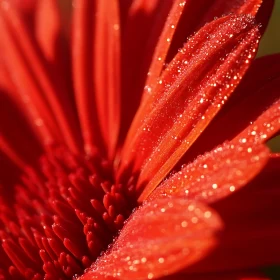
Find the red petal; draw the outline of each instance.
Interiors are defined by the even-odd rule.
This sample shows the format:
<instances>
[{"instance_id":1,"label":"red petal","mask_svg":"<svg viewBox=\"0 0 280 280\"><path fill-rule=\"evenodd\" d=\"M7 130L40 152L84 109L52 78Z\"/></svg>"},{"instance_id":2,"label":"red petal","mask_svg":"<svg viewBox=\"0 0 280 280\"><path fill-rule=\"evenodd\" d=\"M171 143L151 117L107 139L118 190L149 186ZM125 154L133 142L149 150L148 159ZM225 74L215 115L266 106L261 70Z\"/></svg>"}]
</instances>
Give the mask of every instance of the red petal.
<instances>
[{"instance_id":1,"label":"red petal","mask_svg":"<svg viewBox=\"0 0 280 280\"><path fill-rule=\"evenodd\" d=\"M160 75L163 66L166 62L166 57L176 29L178 38L179 33L186 38L195 31L194 30L213 20L213 18L231 13L256 15L262 1L260 0L237 0L228 2L221 0L210 1L201 3L197 0L193 1L174 1L173 5L157 44L149 71L148 78L146 84L146 91L148 88L150 93L152 87L156 84L156 80ZM265 5L263 5L258 13L258 18L259 22L264 22L266 26L272 10L273 4L273 0L265 1ZM180 18L180 27L177 29L178 21ZM177 53L177 49L182 46L178 46L175 50ZM147 94L148 98L151 95Z\"/></svg>"},{"instance_id":2,"label":"red petal","mask_svg":"<svg viewBox=\"0 0 280 280\"><path fill-rule=\"evenodd\" d=\"M174 34L177 26L180 19L186 3L186 1L176 0L173 4L164 26L153 55L153 58L150 66L146 83L147 95L142 97L148 97L150 104L154 98L148 94L152 89L152 87L156 86L157 79L159 78L164 66L167 54ZM150 96L152 100L149 99Z\"/></svg>"},{"instance_id":3,"label":"red petal","mask_svg":"<svg viewBox=\"0 0 280 280\"><path fill-rule=\"evenodd\" d=\"M39 43L40 47L42 51L49 60L52 61L55 59L57 43L58 35L60 35L61 29L61 22L60 13L57 1L51 0L42 0L38 1L35 14L35 27L36 37Z\"/></svg>"},{"instance_id":4,"label":"red petal","mask_svg":"<svg viewBox=\"0 0 280 280\"><path fill-rule=\"evenodd\" d=\"M95 36L94 41L93 73L94 83L94 89L99 123L104 140L106 144L108 156L112 159L115 153L119 130L120 122L120 39L120 30L119 13L118 0L108 1L98 0L100 1L96 1L96 15L94 31Z\"/></svg>"},{"instance_id":5,"label":"red petal","mask_svg":"<svg viewBox=\"0 0 280 280\"><path fill-rule=\"evenodd\" d=\"M70 2L53 0L44 0L36 2L36 8L34 12L35 19L33 24L35 28L35 36L38 42L38 44L45 58L48 62L49 69L53 74L53 76L59 77L57 82L64 90L58 94L62 97L61 101L65 106L65 102L69 102L68 106L71 108L71 112L75 118L75 122L78 123L76 111L74 104L74 98L72 84L72 79L70 49L70 40L69 36L70 30L70 7L68 6Z\"/></svg>"},{"instance_id":6,"label":"red petal","mask_svg":"<svg viewBox=\"0 0 280 280\"><path fill-rule=\"evenodd\" d=\"M192 199L206 201L207 203L215 201L232 193L242 187L260 172L269 158L269 150L263 145L253 146L249 144L241 145L234 145L231 143L226 143L221 146L204 155L197 158L193 163L189 164L170 178L168 179L161 185L150 195L149 199L153 199L160 197L186 196L188 199Z\"/></svg>"},{"instance_id":7,"label":"red petal","mask_svg":"<svg viewBox=\"0 0 280 280\"><path fill-rule=\"evenodd\" d=\"M232 139L256 120L267 108L271 106L276 99L279 98L280 78L280 70L279 66L280 62L280 54L263 57L254 61L238 87L229 100L219 113L200 136L191 148L187 152L181 160L180 163L185 163L189 162L199 155L209 151L224 141Z\"/></svg>"},{"instance_id":8,"label":"red petal","mask_svg":"<svg viewBox=\"0 0 280 280\"><path fill-rule=\"evenodd\" d=\"M122 34L123 32L122 41L122 79L121 83L122 89L122 99L121 103L126 110L122 110L121 123L121 141L124 141L126 134L137 109L139 105L147 74L154 50L170 9L172 5L172 1L148 0L134 0L130 7L125 21L123 25Z\"/></svg>"},{"instance_id":9,"label":"red petal","mask_svg":"<svg viewBox=\"0 0 280 280\"><path fill-rule=\"evenodd\" d=\"M65 91L58 81L56 76L53 76L46 66L44 58L38 49L36 44L25 21L11 3L7 2L6 5L0 5L1 19L1 31L3 42L2 50L9 59L4 58L8 68L20 94L26 104L26 109L34 119L34 122L39 121L38 130L42 135L42 143L46 144L46 141L60 140L60 137L62 137L71 150L75 152L79 150L77 138L78 134L75 119L68 100L64 95L59 95ZM44 140L44 135L48 139Z\"/></svg>"},{"instance_id":10,"label":"red petal","mask_svg":"<svg viewBox=\"0 0 280 280\"><path fill-rule=\"evenodd\" d=\"M104 147L98 123L96 104L94 95L92 79L93 74L92 63L89 63L89 59L91 59L93 55L93 45L92 38L93 28L94 17L92 17L95 8L93 1L86 0L84 1L76 1L73 10L72 24L73 28L72 33L72 59L73 81L76 105L81 128L85 151L89 154L93 152L93 147L97 147L99 152L104 154L105 147Z\"/></svg>"},{"instance_id":11,"label":"red petal","mask_svg":"<svg viewBox=\"0 0 280 280\"><path fill-rule=\"evenodd\" d=\"M174 38L168 58L168 62L174 57L177 52L179 48L181 48L186 39L205 24L211 21L215 18L224 16L230 14L249 14L255 16L263 0L233 0L229 1L219 0L188 0L181 20ZM261 16L262 20L268 18L265 16ZM261 9L261 14L266 14L262 12L262 6Z\"/></svg>"},{"instance_id":12,"label":"red petal","mask_svg":"<svg viewBox=\"0 0 280 280\"><path fill-rule=\"evenodd\" d=\"M37 0L10 0L15 6L18 9L23 13L30 14L33 12L36 5Z\"/></svg>"},{"instance_id":13,"label":"red petal","mask_svg":"<svg viewBox=\"0 0 280 280\"><path fill-rule=\"evenodd\" d=\"M155 68L159 54L160 52L161 59L160 63L165 63L170 61L181 47L188 37L206 23L211 21L216 17L220 17L231 13L240 14L248 14L255 16L260 6L261 0L234 0L230 1L216 0L210 0L206 1L202 0L177 1L157 1L138 0L133 2L130 11L127 23L123 26L125 30L124 35L124 64L123 88L122 92L124 93L123 104L127 104L127 110L123 111L123 115L122 122L125 126L122 135L126 132L139 103L148 70L151 60L151 55L155 52L153 60L154 62L150 70ZM176 29L178 16L180 11L180 5L176 11L176 6L181 4L181 9L186 1L184 11L178 27ZM169 54L169 58L165 61L166 52L169 48L170 41L172 41L171 46L171 50ZM168 42L163 38L169 33ZM170 14L166 21L166 15L170 9ZM174 30L176 31L174 40L172 39ZM154 74L149 71L152 77L158 74ZM265 15L260 18L267 18ZM171 11L172 2L173 2L173 7ZM154 49L157 44L157 50ZM161 37L158 35L162 32Z\"/></svg>"},{"instance_id":14,"label":"red petal","mask_svg":"<svg viewBox=\"0 0 280 280\"><path fill-rule=\"evenodd\" d=\"M34 87L34 81L29 72L22 58L18 53L19 48L16 45L11 35L8 31L7 25L2 16L0 16L1 42L1 48L3 55L4 65L0 66L5 68L5 75L8 81L5 85L11 95L22 101L21 107L27 116L30 123L40 137L42 144L49 144L55 139L60 139L54 120L48 107L44 103L41 96L38 95L38 89ZM8 56L9 60L5 60ZM15 67L17 71L14 71ZM45 122L41 121L45 119Z\"/></svg>"},{"instance_id":15,"label":"red petal","mask_svg":"<svg viewBox=\"0 0 280 280\"><path fill-rule=\"evenodd\" d=\"M97 147L100 153L111 158L114 156L119 130L120 120L120 84L120 27L118 2L115 0L110 2L104 1L85 1L77 1L73 10L73 46L72 50L73 68L73 72L75 95L79 118L86 152L89 153L94 153L94 147ZM95 14L94 18L91 14Z\"/></svg>"},{"instance_id":16,"label":"red petal","mask_svg":"<svg viewBox=\"0 0 280 280\"><path fill-rule=\"evenodd\" d=\"M176 273L169 276L158 278L161 280L214 280L269 280L271 279L265 276L261 273L255 272L249 272L245 271L240 272L230 271L231 272L219 273L195 274L181 273ZM92 278L84 278L89 280L93 279L104 280L108 279L109 280L120 279L117 277L113 277L105 275L103 275L96 271L91 271L90 276ZM83 280L83 277L81 277L80 280Z\"/></svg>"},{"instance_id":17,"label":"red petal","mask_svg":"<svg viewBox=\"0 0 280 280\"><path fill-rule=\"evenodd\" d=\"M94 275L98 273L103 276L114 276L120 279L150 279L173 273L187 266L205 256L208 252L216 243L215 233L221 229L221 222L214 212L209 208L199 204L187 202L185 199L159 199L145 204L133 213L110 250L101 257L85 275L80 278L80 280L94 279Z\"/></svg>"},{"instance_id":18,"label":"red petal","mask_svg":"<svg viewBox=\"0 0 280 280\"><path fill-rule=\"evenodd\" d=\"M280 233L280 206L279 202L280 198L279 184L280 180L280 158L274 158L271 159L263 171L243 189L228 197L213 204L212 207L220 213L225 224L225 230L218 247L208 256L202 261L198 263L188 270L190 272L215 271L239 269L245 269L249 267L266 267L280 264L280 255L279 257L280 245L279 239Z\"/></svg>"},{"instance_id":19,"label":"red petal","mask_svg":"<svg viewBox=\"0 0 280 280\"><path fill-rule=\"evenodd\" d=\"M164 72L154 92L156 102L151 106L144 106L140 108L128 135L124 149L121 171L130 164L134 163L133 171L141 170L137 186L140 190L145 181L149 181L140 200L145 198L157 185L161 181L200 134L219 110L224 101L233 90L248 67L248 63L254 52L258 39L258 32L252 23L252 19L244 16L240 17L231 16L216 20L202 28L186 45Z\"/></svg>"},{"instance_id":20,"label":"red petal","mask_svg":"<svg viewBox=\"0 0 280 280\"><path fill-rule=\"evenodd\" d=\"M200 273L196 274L180 273L162 278L160 279L163 280L207 280L258 280L269 280L269 278L265 276L263 275L265 274L255 271L251 271L247 270L249 271L238 271L220 272L201 274Z\"/></svg>"},{"instance_id":21,"label":"red petal","mask_svg":"<svg viewBox=\"0 0 280 280\"><path fill-rule=\"evenodd\" d=\"M243 141L241 142L247 141L247 142L256 144L259 143L263 143L266 141L278 132L279 132L280 128L280 99L276 102L267 110L254 121L251 125L239 134L234 140L237 141Z\"/></svg>"}]
</instances>

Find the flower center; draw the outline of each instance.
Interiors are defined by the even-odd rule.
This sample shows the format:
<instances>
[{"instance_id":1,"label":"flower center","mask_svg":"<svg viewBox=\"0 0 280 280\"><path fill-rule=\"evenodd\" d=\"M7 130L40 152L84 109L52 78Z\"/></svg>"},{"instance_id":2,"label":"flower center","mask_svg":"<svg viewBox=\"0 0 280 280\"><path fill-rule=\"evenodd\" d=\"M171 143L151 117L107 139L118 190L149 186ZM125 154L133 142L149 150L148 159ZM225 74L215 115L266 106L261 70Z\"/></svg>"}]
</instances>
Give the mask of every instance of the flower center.
<instances>
[{"instance_id":1,"label":"flower center","mask_svg":"<svg viewBox=\"0 0 280 280\"><path fill-rule=\"evenodd\" d=\"M2 197L0 209L0 237L2 241L2 248L0 248L0 255L1 263L4 263L4 267L0 269L0 278L9 279L70 279L74 276L82 274L108 246L136 205L133 198L133 187L128 185L115 184L112 170L107 162L96 157L88 158L74 156L62 148L56 148L41 158L39 170L28 169L22 179L23 184L15 186L12 202Z\"/></svg>"}]
</instances>

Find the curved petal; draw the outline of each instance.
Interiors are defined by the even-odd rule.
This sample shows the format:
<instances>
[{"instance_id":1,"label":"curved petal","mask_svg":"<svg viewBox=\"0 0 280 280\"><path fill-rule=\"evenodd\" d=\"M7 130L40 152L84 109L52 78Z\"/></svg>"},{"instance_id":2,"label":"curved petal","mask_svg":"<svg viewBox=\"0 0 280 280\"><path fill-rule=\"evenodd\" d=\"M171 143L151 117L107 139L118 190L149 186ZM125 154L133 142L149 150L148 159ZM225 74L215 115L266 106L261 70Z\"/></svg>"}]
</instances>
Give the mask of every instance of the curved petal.
<instances>
[{"instance_id":1,"label":"curved petal","mask_svg":"<svg viewBox=\"0 0 280 280\"><path fill-rule=\"evenodd\" d=\"M28 111L33 117L34 122L39 122L38 129L39 133L44 128L45 132L42 136L47 136L49 140L42 139L42 144L49 144L50 141L58 141L62 138L66 145L74 152L79 151L79 134L75 117L68 98L65 98L65 92L63 87L58 81L58 76L55 76L47 67L45 60L29 30L27 21L23 18L18 10L13 5L13 3L7 1L4 5L0 5L0 27L2 36L1 45L2 50L5 55L3 59L7 65L7 69L16 85L20 96L25 104L22 109Z\"/></svg>"},{"instance_id":2,"label":"curved petal","mask_svg":"<svg viewBox=\"0 0 280 280\"><path fill-rule=\"evenodd\" d=\"M260 58L254 61L239 85L226 104L199 137L191 148L187 152L180 161L179 166L183 163L187 163L191 161L200 154L202 154L227 140L230 140L237 136L240 132L248 127L253 122L279 98L280 92L280 70L279 66L280 62L280 54L276 54ZM268 116L272 117L272 109L267 111L266 118L262 117L263 123L271 121Z\"/></svg>"},{"instance_id":3,"label":"curved petal","mask_svg":"<svg viewBox=\"0 0 280 280\"><path fill-rule=\"evenodd\" d=\"M153 52L171 7L173 1L147 0L134 0L129 8L127 16L123 25L122 34L122 68L122 77L121 86L122 100L121 102L123 106L121 113L121 142L123 142L134 115L139 105L150 62L152 58Z\"/></svg>"},{"instance_id":4,"label":"curved petal","mask_svg":"<svg viewBox=\"0 0 280 280\"><path fill-rule=\"evenodd\" d=\"M149 182L141 196L140 200L144 199L166 175L209 123L219 110L221 106L233 90L248 67L248 63L253 56L258 40L258 32L251 18L245 17L228 16L217 20L207 25L194 35L165 70L154 92L156 102L151 106L140 108L128 135L122 156L121 174L126 167L132 164L132 171L141 170L137 186L138 190L142 190L142 185L145 181Z\"/></svg>"},{"instance_id":5,"label":"curved petal","mask_svg":"<svg viewBox=\"0 0 280 280\"><path fill-rule=\"evenodd\" d=\"M94 32L95 34L93 46L94 50L94 55L93 59L94 63L93 68L94 69L93 73L95 100L97 108L98 120L105 143L106 143L107 153L110 160L114 156L119 132L120 120L120 80L121 76L120 69L120 61L121 57L120 48L120 28L119 5L117 0L108 2L100 0L101 1L95 1L96 9L96 17L94 27Z\"/></svg>"},{"instance_id":6,"label":"curved petal","mask_svg":"<svg viewBox=\"0 0 280 280\"><path fill-rule=\"evenodd\" d=\"M268 16L265 15L269 13L269 9L266 5L260 4L264 1L260 0L233 0L229 1L219 0L189 0L186 4L185 10L181 20L171 46L167 61L168 62L174 57L177 52L179 48L181 48L186 39L190 36L205 24L211 21L215 18L230 14L248 14L254 16L258 15L258 19L260 18L263 22L268 21Z\"/></svg>"},{"instance_id":7,"label":"curved petal","mask_svg":"<svg viewBox=\"0 0 280 280\"><path fill-rule=\"evenodd\" d=\"M249 267L267 267L280 264L280 258L279 254L280 248L279 235L280 237L280 204L279 206L280 194L279 186L280 178L280 157L273 157L261 173L245 187L241 190L230 196L211 205L221 216L225 224L225 230L218 247L202 261L187 269L189 273L207 271L215 271L239 269L245 269Z\"/></svg>"},{"instance_id":8,"label":"curved petal","mask_svg":"<svg viewBox=\"0 0 280 280\"><path fill-rule=\"evenodd\" d=\"M269 278L264 275L264 274L257 271L253 271L247 270L249 271L244 270L246 271L236 271L222 272L218 272L202 274L198 273L196 274L192 274L184 273L184 272L161 278L161 280L206 280L204 279L211 280L270 280Z\"/></svg>"},{"instance_id":9,"label":"curved petal","mask_svg":"<svg viewBox=\"0 0 280 280\"><path fill-rule=\"evenodd\" d=\"M96 17L92 17L92 13L96 13L95 1L85 0L87 1L77 1L73 9L72 28L72 46L71 50L72 60L72 74L75 99L84 145L84 149L87 154L91 154L94 153L95 147L98 148L98 152L105 157L106 152L106 148L104 144L104 140L101 134L101 128L98 121L98 115L97 108L99 104L96 104L95 99L93 78L95 74L93 67L93 39L96 35L93 28ZM107 34L104 36L99 44L102 44ZM103 17L99 24L103 24L105 20ZM90 34L94 36L89 36Z\"/></svg>"},{"instance_id":10,"label":"curved petal","mask_svg":"<svg viewBox=\"0 0 280 280\"><path fill-rule=\"evenodd\" d=\"M46 58L56 64L56 59L60 59L55 56L56 54L57 42L58 44L61 34L62 25L61 14L59 8L58 1L51 0L45 1L47 0L42 0L37 2L35 13L35 32L37 40L41 50L45 54Z\"/></svg>"},{"instance_id":11,"label":"curved petal","mask_svg":"<svg viewBox=\"0 0 280 280\"><path fill-rule=\"evenodd\" d=\"M9 2L12 2L15 6L17 9L21 11L21 13L31 15L35 8L37 0L12 0Z\"/></svg>"},{"instance_id":12,"label":"curved petal","mask_svg":"<svg viewBox=\"0 0 280 280\"><path fill-rule=\"evenodd\" d=\"M234 140L237 141L248 142L252 144L262 143L266 142L269 138L273 137L280 129L280 98L273 104L263 113L249 126L238 135L236 136Z\"/></svg>"},{"instance_id":13,"label":"curved petal","mask_svg":"<svg viewBox=\"0 0 280 280\"><path fill-rule=\"evenodd\" d=\"M200 204L187 202L185 199L160 199L152 201L141 206L134 212L122 230L119 236L111 248L102 256L97 261L80 280L95 279L99 279L97 275L113 277L120 279L151 279L170 274L183 268L204 257L216 243L216 235L217 231L221 230L221 222L216 214L209 208Z\"/></svg>"},{"instance_id":14,"label":"curved petal","mask_svg":"<svg viewBox=\"0 0 280 280\"><path fill-rule=\"evenodd\" d=\"M230 14L249 14L253 16L259 11L261 22L267 22L268 15L271 10L271 6L265 5L265 9L261 6L262 0L236 0L228 1L218 0L158 1L137 0L131 6L123 38L124 51L123 64L123 98L122 102L125 106L126 110L122 110L122 138L127 131L138 106L140 102L141 94L145 97L149 96L151 84L156 81L156 77L160 72L161 67L166 63L171 61L178 51L189 37L206 23L211 21L215 18ZM144 85L146 78L148 79L143 93ZM153 78L147 77L147 72ZM178 25L178 15L180 20ZM156 70L157 73L150 72ZM168 11L170 16L167 17ZM140 26L141 32L138 31ZM183 15L179 14L183 11ZM173 39L174 30L175 34Z\"/></svg>"},{"instance_id":15,"label":"curved petal","mask_svg":"<svg viewBox=\"0 0 280 280\"><path fill-rule=\"evenodd\" d=\"M211 280L272 280L263 274L259 272L241 271L235 272L237 271L231 271L229 272L199 274L177 273L173 274L169 276L158 278L161 280L206 280L204 279ZM91 277L90 279L107 280L105 279L111 280L118 279L120 278L103 275L98 272L91 271L93 272L90 273Z\"/></svg>"},{"instance_id":16,"label":"curved petal","mask_svg":"<svg viewBox=\"0 0 280 280\"><path fill-rule=\"evenodd\" d=\"M194 162L181 169L181 171L176 173L168 179L156 189L153 192L148 199L154 199L158 197L163 197L184 196L189 199L193 199L208 202L206 203L213 202L230 194L242 187L256 176L265 165L269 158L269 150L263 145L253 146L249 144L239 144L235 145L231 143L226 143L205 154L197 158Z\"/></svg>"}]
</instances>

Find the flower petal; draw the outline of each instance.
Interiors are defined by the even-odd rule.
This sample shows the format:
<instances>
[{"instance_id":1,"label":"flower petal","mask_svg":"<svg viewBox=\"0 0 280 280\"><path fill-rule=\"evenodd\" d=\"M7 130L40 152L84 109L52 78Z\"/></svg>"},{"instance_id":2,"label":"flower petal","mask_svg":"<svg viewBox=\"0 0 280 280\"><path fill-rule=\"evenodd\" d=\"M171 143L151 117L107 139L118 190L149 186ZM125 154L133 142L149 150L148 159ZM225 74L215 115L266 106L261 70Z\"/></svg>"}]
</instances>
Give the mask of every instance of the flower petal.
<instances>
[{"instance_id":1,"label":"flower petal","mask_svg":"<svg viewBox=\"0 0 280 280\"><path fill-rule=\"evenodd\" d=\"M112 159L115 153L119 131L120 121L120 35L119 9L118 2L115 0L110 2L104 1L77 1L73 9L73 42L72 52L73 66L73 76L76 102L84 143L84 148L87 154L91 154L95 152L95 146L102 156ZM92 36L87 35L92 34Z\"/></svg>"},{"instance_id":2,"label":"flower petal","mask_svg":"<svg viewBox=\"0 0 280 280\"><path fill-rule=\"evenodd\" d=\"M93 46L94 50L94 65L93 67L94 89L97 107L98 119L104 141L105 141L108 155L111 160L114 156L119 132L120 120L120 80L121 76L120 71L120 61L121 57L120 46L120 25L118 1L114 0L109 2L107 1L100 0L95 2L96 6L96 16L94 28L95 37Z\"/></svg>"},{"instance_id":3,"label":"flower petal","mask_svg":"<svg viewBox=\"0 0 280 280\"><path fill-rule=\"evenodd\" d=\"M280 198L279 184L280 180L280 157L273 157L261 173L245 187L241 190L226 198L218 201L211 205L221 216L225 224L225 229L218 247L208 256L202 261L187 269L189 273L193 272L230 270L237 269L245 269L249 267L266 267L280 264L280 258L279 254L280 246L279 238L280 234L280 206L279 202Z\"/></svg>"},{"instance_id":4,"label":"flower petal","mask_svg":"<svg viewBox=\"0 0 280 280\"><path fill-rule=\"evenodd\" d=\"M219 17L233 13L238 14L248 14L255 16L261 4L262 0L234 0L230 1L217 0L213 0L205 2L204 0L156 1L139 0L133 2L131 6L127 22L124 26L124 38L123 43L124 47L123 68L123 98L122 103L127 105L125 110L122 111L122 137L126 133L140 101L141 93L145 99L149 95L150 89L160 73L163 65L171 60L189 37L196 31L206 23L212 21L215 17ZM147 75L147 71L149 74L143 94L142 91ZM167 60L165 59L168 52L169 51ZM177 21L180 17L179 25ZM183 16L180 15L183 10ZM261 18L269 18L263 16ZM175 30L175 38L173 36ZM139 26L141 30L139 33Z\"/></svg>"},{"instance_id":5,"label":"flower petal","mask_svg":"<svg viewBox=\"0 0 280 280\"><path fill-rule=\"evenodd\" d=\"M10 2L12 2L15 7L23 13L28 15L32 15L32 11L33 13L36 5L37 0L10 0Z\"/></svg>"},{"instance_id":6,"label":"flower petal","mask_svg":"<svg viewBox=\"0 0 280 280\"><path fill-rule=\"evenodd\" d=\"M157 79L159 78L162 71L164 67L165 62L168 51L177 26L183 12L184 8L186 4L186 1L179 0L175 0L173 4L169 14L164 25L163 29L153 54L153 58L150 66L145 87L149 93L152 89L152 87L156 85ZM153 102L153 95L147 94L142 97L148 97L149 103Z\"/></svg>"},{"instance_id":7,"label":"flower petal","mask_svg":"<svg viewBox=\"0 0 280 280\"><path fill-rule=\"evenodd\" d=\"M86 274L79 280L98 279L93 277L98 273L103 276L113 276L119 279L150 279L155 278L175 272L187 266L205 256L216 243L216 232L221 229L221 223L217 215L209 208L200 204L187 202L185 199L159 199L140 206L132 215L120 233L118 238L108 252L101 256Z\"/></svg>"},{"instance_id":8,"label":"flower petal","mask_svg":"<svg viewBox=\"0 0 280 280\"><path fill-rule=\"evenodd\" d=\"M147 74L154 50L170 9L172 5L172 1L164 1L156 0L152 1L148 0L137 0L132 2L122 29L123 36L122 37L122 79L121 83L122 89L122 102L123 107L121 119L121 141L123 142L136 111L139 105Z\"/></svg>"},{"instance_id":9,"label":"flower petal","mask_svg":"<svg viewBox=\"0 0 280 280\"><path fill-rule=\"evenodd\" d=\"M59 40L58 36L60 35L62 26L60 25L62 24L60 12L58 4L58 1L41 0L37 3L35 15L35 25L34 23L35 29L36 37L42 51L47 58L53 62L57 59L56 57L57 49L56 51L57 45L57 41Z\"/></svg>"},{"instance_id":10,"label":"flower petal","mask_svg":"<svg viewBox=\"0 0 280 280\"><path fill-rule=\"evenodd\" d=\"M247 14L255 16L257 12L263 15L259 18L262 20L268 19L268 17L264 16L263 5L260 7L262 0L233 0L229 1L217 0L188 0L181 20L171 46L167 61L168 62L174 57L177 52L179 48L181 48L186 39L190 36L205 24L211 21L215 18L224 16L230 14ZM270 9L265 8L265 12L266 11Z\"/></svg>"},{"instance_id":11,"label":"flower petal","mask_svg":"<svg viewBox=\"0 0 280 280\"><path fill-rule=\"evenodd\" d=\"M263 143L276 134L280 129L280 99L277 101L268 109L262 114L249 126L237 136L236 136L234 140L237 141L245 141L256 144L259 143Z\"/></svg>"},{"instance_id":12,"label":"flower petal","mask_svg":"<svg viewBox=\"0 0 280 280\"><path fill-rule=\"evenodd\" d=\"M188 198L207 202L207 203L215 201L224 197L232 193L242 187L260 172L269 159L269 150L263 145L253 146L249 144L239 144L235 145L231 143L225 143L210 152L198 157L194 162L181 169L181 171L176 173L168 179L156 189L153 192L148 199L152 200L158 197L163 197L184 196Z\"/></svg>"},{"instance_id":13,"label":"flower petal","mask_svg":"<svg viewBox=\"0 0 280 280\"><path fill-rule=\"evenodd\" d=\"M141 192L143 182L149 182L139 200L143 200L157 185L161 181L200 134L219 110L224 101L234 89L240 79L248 68L248 64L254 53L259 36L258 32L251 19L245 16L238 17L230 16L216 20L202 28L185 46L163 73L154 92L156 102L151 106L141 108L129 132L122 156L123 160L120 173L132 163L132 171L141 170L137 187Z\"/></svg>"},{"instance_id":14,"label":"flower petal","mask_svg":"<svg viewBox=\"0 0 280 280\"><path fill-rule=\"evenodd\" d=\"M260 10L259 10L262 0L251 0L247 1L242 0L232 1L229 3L222 0L208 1L208 3L202 2L201 4L199 0L184 1L180 0L181 1L175 1L169 14L157 44L149 70L144 93L144 101L149 103L153 102L153 95L149 94L155 85L166 62L166 57L172 41L172 48L171 53L175 51L177 54L177 50L181 47L182 43L175 48L173 43L178 44L178 36L184 36L182 42L199 27L203 26L204 24L213 20L213 18L231 13L256 15L258 11L258 22L264 23L263 29L265 28L271 14L273 5L273 0L265 1L264 5L262 5ZM184 30L184 32L176 32L177 38L172 40L179 21L180 18L180 26L178 30Z\"/></svg>"},{"instance_id":15,"label":"flower petal","mask_svg":"<svg viewBox=\"0 0 280 280\"><path fill-rule=\"evenodd\" d=\"M169 276L164 277L160 277L160 280L206 280L204 279L211 280L272 280L263 274L259 272L241 271L238 272L234 271L230 271L228 272L220 272L201 274L197 273L199 274L180 273L176 273ZM120 279L117 277L113 277L105 275L100 274L100 272L96 271L91 271L90 276L92 278L85 278L87 280L95 279L102 280L109 280ZM84 278L79 278L79 280L83 280Z\"/></svg>"},{"instance_id":16,"label":"flower petal","mask_svg":"<svg viewBox=\"0 0 280 280\"><path fill-rule=\"evenodd\" d=\"M206 280L204 279L211 280L269 280L269 278L264 275L264 274L257 271L253 271L247 270L249 271L244 270L246 271L238 271L218 272L202 274L198 273L196 274L192 274L184 273L184 272L165 277L160 280Z\"/></svg>"},{"instance_id":17,"label":"flower petal","mask_svg":"<svg viewBox=\"0 0 280 280\"><path fill-rule=\"evenodd\" d=\"M69 99L65 95L65 90L59 82L58 77L48 70L44 58L31 34L27 23L24 18L11 2L7 1L4 5L0 5L0 25L2 40L2 50L5 54L3 59L12 78L17 87L19 94L25 104L23 108L29 112L34 122L38 122L38 130L42 135L42 143L47 145L46 141L53 141L59 142L62 138L66 145L74 152L79 152L79 139L78 126ZM47 135L47 140L43 138Z\"/></svg>"},{"instance_id":18,"label":"flower petal","mask_svg":"<svg viewBox=\"0 0 280 280\"><path fill-rule=\"evenodd\" d=\"M104 156L105 152L104 142L101 136L101 129L99 126L98 118L92 79L93 78L92 59L90 64L88 59L93 57L93 48L92 43L93 36L88 35L93 33L93 26L95 17L92 17L92 14L95 9L94 2L87 0L85 1L76 1L73 10L72 27L73 25L72 34L72 52L73 82L75 99L84 145L84 149L87 154L91 154L94 153L94 147L97 147L100 154Z\"/></svg>"},{"instance_id":19,"label":"flower petal","mask_svg":"<svg viewBox=\"0 0 280 280\"><path fill-rule=\"evenodd\" d=\"M260 58L254 61L234 93L222 109L199 137L191 148L187 152L180 161L179 165L190 162L199 155L211 150L216 146L223 142L234 138L251 124L280 97L280 70L279 66L280 62L280 54L276 54ZM266 118L273 117L268 111ZM269 119L263 119L262 116L263 123L269 121ZM224 130L221 133L221 128Z\"/></svg>"},{"instance_id":20,"label":"flower petal","mask_svg":"<svg viewBox=\"0 0 280 280\"><path fill-rule=\"evenodd\" d=\"M74 106L74 98L72 84L72 79L70 49L70 37L71 3L67 1L55 0L44 0L40 1L36 1L36 4L34 12L34 31L34 35L42 53L45 59L48 63L48 70L52 72L54 76L60 77L57 81L64 90L58 94L62 97L61 103L69 102L71 107L71 111L75 118L76 123L78 123L78 117Z\"/></svg>"}]
</instances>

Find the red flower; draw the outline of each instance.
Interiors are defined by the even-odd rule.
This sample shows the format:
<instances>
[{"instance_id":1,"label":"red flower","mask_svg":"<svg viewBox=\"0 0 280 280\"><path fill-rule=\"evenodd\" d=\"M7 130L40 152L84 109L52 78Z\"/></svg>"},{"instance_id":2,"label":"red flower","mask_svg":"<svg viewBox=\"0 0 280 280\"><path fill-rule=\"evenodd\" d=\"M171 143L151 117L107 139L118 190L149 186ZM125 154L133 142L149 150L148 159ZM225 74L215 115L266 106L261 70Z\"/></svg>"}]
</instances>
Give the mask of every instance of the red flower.
<instances>
[{"instance_id":1,"label":"red flower","mask_svg":"<svg viewBox=\"0 0 280 280\"><path fill-rule=\"evenodd\" d=\"M107 279L252 279L261 276L257 269L280 264L279 247L279 155L270 153L264 143L280 131L279 69L280 54L254 60L260 36L268 20L273 2L267 0L259 10L261 0L207 1L202 0L176 1L145 0L75 1L72 9L65 7L60 11L55 0L26 1L2 0L0 6L1 57L0 61L1 117L0 154L1 177L0 236L2 245L0 249L0 279ZM71 22L67 13L72 13Z\"/></svg>"}]
</instances>

